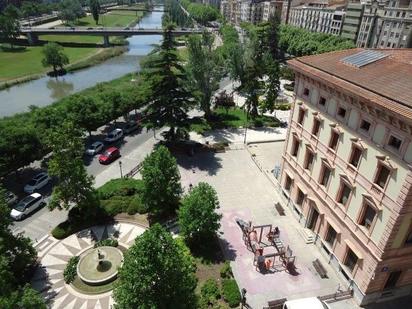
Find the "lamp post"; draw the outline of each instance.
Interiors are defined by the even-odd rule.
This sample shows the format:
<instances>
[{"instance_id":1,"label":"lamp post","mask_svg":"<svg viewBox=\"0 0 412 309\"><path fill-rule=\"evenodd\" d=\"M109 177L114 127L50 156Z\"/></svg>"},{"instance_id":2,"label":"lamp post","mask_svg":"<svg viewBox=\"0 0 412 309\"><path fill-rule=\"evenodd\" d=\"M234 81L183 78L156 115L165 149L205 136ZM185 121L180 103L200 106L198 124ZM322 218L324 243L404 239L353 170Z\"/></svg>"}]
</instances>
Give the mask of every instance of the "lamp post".
<instances>
[{"instance_id":1,"label":"lamp post","mask_svg":"<svg viewBox=\"0 0 412 309\"><path fill-rule=\"evenodd\" d=\"M246 306L246 294L247 292L245 288L242 288L241 291L241 309L243 309L244 306Z\"/></svg>"},{"instance_id":2,"label":"lamp post","mask_svg":"<svg viewBox=\"0 0 412 309\"><path fill-rule=\"evenodd\" d=\"M122 166L122 162L120 160L119 162L120 174L121 178L123 178Z\"/></svg>"}]
</instances>

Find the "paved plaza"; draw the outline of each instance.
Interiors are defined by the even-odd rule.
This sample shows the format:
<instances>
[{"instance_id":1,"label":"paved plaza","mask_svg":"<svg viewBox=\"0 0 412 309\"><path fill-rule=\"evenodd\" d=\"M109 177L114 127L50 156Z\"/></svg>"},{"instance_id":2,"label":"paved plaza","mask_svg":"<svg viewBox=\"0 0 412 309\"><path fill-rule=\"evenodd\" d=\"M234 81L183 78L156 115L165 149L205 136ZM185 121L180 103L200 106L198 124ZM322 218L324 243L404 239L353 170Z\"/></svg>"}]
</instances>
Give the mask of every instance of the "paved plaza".
<instances>
[{"instance_id":1,"label":"paved plaza","mask_svg":"<svg viewBox=\"0 0 412 309\"><path fill-rule=\"evenodd\" d=\"M133 224L125 223L115 223L102 226L95 226L84 230L70 236L62 240L58 240L50 236L42 239L36 246L38 253L40 264L32 280L32 284L34 288L41 292L44 297L48 300L50 308L63 309L88 309L97 308L108 309L113 305L112 292L94 295L89 295L77 292L72 286L65 284L63 276L63 272L69 259L74 256L79 255L84 251L93 246L96 241L110 237L116 238L122 247L128 248L133 244L136 237L144 232L145 228Z\"/></svg>"},{"instance_id":2,"label":"paved plaza","mask_svg":"<svg viewBox=\"0 0 412 309\"><path fill-rule=\"evenodd\" d=\"M189 184L195 185L201 181L208 182L217 190L221 207L220 211L223 215L221 231L221 237L226 257L230 259L236 280L241 288L246 288L248 304L254 308L261 308L266 305L268 301L285 297L292 299L330 294L336 292L338 286L345 289L344 282L340 280L315 246L305 244L304 240L299 231L301 227L285 207L286 216L280 216L273 205L281 199L274 188L273 183L265 172L260 170L258 164L262 165L269 171L271 160L279 160L283 143L261 144L256 147L250 144L248 149L237 146L237 150L230 150L225 153L203 153L197 154L193 157L184 156L178 157L183 186L188 190ZM248 251L242 240L242 233L235 221L236 217L251 222L255 225L271 224L280 228L280 237L285 245L289 245L296 257L297 274L291 275L279 266L279 271L265 274L258 273L253 265L253 253ZM320 259L328 274L328 278L321 279L311 263L316 259ZM345 303L346 309L355 307L350 301ZM256 155L253 161L252 153ZM272 152L269 146L273 146Z\"/></svg>"}]
</instances>

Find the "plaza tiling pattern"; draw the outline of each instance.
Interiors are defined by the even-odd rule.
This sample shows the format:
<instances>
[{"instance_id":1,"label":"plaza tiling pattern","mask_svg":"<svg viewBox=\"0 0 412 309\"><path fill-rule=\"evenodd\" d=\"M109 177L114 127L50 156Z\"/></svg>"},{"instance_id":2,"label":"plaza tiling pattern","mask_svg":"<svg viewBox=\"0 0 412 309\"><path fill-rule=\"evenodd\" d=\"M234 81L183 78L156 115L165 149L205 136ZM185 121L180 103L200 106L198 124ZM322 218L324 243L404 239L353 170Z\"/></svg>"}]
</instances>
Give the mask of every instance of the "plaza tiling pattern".
<instances>
[{"instance_id":1,"label":"plaza tiling pattern","mask_svg":"<svg viewBox=\"0 0 412 309\"><path fill-rule=\"evenodd\" d=\"M37 249L41 267L36 272L32 281L33 286L48 300L51 308L71 308L76 309L97 308L108 309L113 305L112 292L95 295L87 295L78 292L64 282L63 272L69 259L73 256L77 255L84 250L93 246L94 242L110 237L114 237L118 240L119 244L127 248L133 244L136 237L142 234L145 230L145 228L132 224L126 223L116 223L108 225L91 227L60 241L50 236L45 238L37 244L36 249Z\"/></svg>"}]
</instances>

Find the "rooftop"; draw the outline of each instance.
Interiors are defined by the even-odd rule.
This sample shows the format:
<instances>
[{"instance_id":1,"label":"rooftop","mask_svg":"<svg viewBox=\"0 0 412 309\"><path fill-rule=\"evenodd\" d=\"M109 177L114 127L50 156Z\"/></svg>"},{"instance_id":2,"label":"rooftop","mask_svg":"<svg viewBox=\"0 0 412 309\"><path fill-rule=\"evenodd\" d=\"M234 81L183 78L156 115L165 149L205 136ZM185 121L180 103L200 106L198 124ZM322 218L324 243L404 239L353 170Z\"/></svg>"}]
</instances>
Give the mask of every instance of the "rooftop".
<instances>
[{"instance_id":1,"label":"rooftop","mask_svg":"<svg viewBox=\"0 0 412 309\"><path fill-rule=\"evenodd\" d=\"M409 119L412 119L412 97L411 93L412 85L412 49L381 49L371 50L376 54L383 54L384 57L376 57L377 59L360 66L354 64L348 63L347 59L360 58L354 55L360 55L365 54L365 49L356 48L348 50L331 52L318 55L300 57L289 61L289 65L295 70L307 73L316 77L334 84L346 90L357 94L365 99L381 105L395 112L403 115Z\"/></svg>"}]
</instances>

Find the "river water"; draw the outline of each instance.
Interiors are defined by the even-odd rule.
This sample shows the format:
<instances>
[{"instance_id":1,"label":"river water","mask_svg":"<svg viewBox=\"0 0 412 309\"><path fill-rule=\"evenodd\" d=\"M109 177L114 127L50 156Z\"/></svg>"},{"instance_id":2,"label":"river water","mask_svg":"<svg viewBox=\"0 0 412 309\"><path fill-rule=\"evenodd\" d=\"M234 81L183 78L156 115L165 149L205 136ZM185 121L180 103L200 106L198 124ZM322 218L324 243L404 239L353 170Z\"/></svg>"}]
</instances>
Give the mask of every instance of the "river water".
<instances>
[{"instance_id":1,"label":"river water","mask_svg":"<svg viewBox=\"0 0 412 309\"><path fill-rule=\"evenodd\" d=\"M48 105L64 97L95 85L100 82L110 81L128 73L140 71L139 61L153 49L153 44L159 43L161 39L162 35L141 36L137 35L128 38L129 44L129 51L119 56L109 59L95 66L67 74L57 79L46 76L36 80L14 86L4 90L0 91L0 117L9 116L21 112L29 111L29 106L34 105L39 107ZM149 12L144 16L136 27L149 28L160 28L163 12Z\"/></svg>"}]
</instances>

